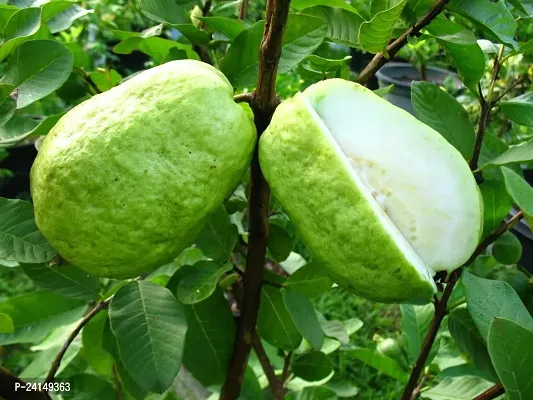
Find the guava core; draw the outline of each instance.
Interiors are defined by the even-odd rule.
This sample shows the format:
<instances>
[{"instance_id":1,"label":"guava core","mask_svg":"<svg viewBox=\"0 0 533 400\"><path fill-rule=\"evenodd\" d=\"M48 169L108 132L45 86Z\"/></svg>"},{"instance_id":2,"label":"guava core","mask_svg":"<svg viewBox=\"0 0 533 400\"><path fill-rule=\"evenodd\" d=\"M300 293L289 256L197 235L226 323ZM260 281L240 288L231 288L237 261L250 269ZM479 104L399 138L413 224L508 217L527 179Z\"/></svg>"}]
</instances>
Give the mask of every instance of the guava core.
<instances>
[{"instance_id":1,"label":"guava core","mask_svg":"<svg viewBox=\"0 0 533 400\"><path fill-rule=\"evenodd\" d=\"M167 63L141 73L105 93L97 95L79 105L66 114L46 137L31 171L31 189L38 228L65 260L95 275L118 278L134 277L169 262L192 243L210 215L238 183L249 164L256 141L256 130L250 115L244 108L234 102L232 86L221 72L207 64L190 60L181 60Z\"/></svg>"},{"instance_id":2,"label":"guava core","mask_svg":"<svg viewBox=\"0 0 533 400\"><path fill-rule=\"evenodd\" d=\"M366 298L384 302L416 302L430 299L436 289L432 276L439 270L453 271L468 259L478 243L482 228L482 201L474 178L461 154L438 133L405 111L395 106L358 84L338 79L331 79L313 85L278 107L267 130L260 139L259 154L261 168L275 196L283 206L300 235L315 257L321 261L337 284Z\"/></svg>"}]
</instances>

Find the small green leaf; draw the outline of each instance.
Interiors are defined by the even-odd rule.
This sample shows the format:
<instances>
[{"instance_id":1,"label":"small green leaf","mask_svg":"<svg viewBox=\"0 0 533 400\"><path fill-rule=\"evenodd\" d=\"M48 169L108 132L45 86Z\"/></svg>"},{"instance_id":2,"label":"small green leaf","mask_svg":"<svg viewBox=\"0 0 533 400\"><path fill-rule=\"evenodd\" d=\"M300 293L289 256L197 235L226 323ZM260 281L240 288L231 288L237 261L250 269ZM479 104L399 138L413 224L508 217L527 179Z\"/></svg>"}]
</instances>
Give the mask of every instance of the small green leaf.
<instances>
[{"instance_id":1,"label":"small green leaf","mask_svg":"<svg viewBox=\"0 0 533 400\"><path fill-rule=\"evenodd\" d=\"M483 165L481 168L485 168L486 166L514 164L526 162L533 161L533 139L530 140L521 144L515 146L511 146L507 151L498 157L491 161Z\"/></svg>"},{"instance_id":2,"label":"small green leaf","mask_svg":"<svg viewBox=\"0 0 533 400\"><path fill-rule=\"evenodd\" d=\"M290 392L284 399L291 400L337 400L337 395L335 391L328 387L320 386L310 386L302 388L302 390Z\"/></svg>"},{"instance_id":3,"label":"small green leaf","mask_svg":"<svg viewBox=\"0 0 533 400\"><path fill-rule=\"evenodd\" d=\"M108 320L108 314L107 309L99 313L86 324L82 331L83 353L90 367L100 374L105 375L109 374L112 370L114 360L111 354L106 351L103 347L102 344L104 329Z\"/></svg>"},{"instance_id":4,"label":"small green leaf","mask_svg":"<svg viewBox=\"0 0 533 400\"><path fill-rule=\"evenodd\" d=\"M131 282L120 289L112 299L109 312L111 327L117 341L122 361L131 377L137 381L139 385L150 391L161 393L168 389L174 380L181 365L187 325L185 313L182 305L177 301L169 290L153 283L144 281Z\"/></svg>"},{"instance_id":5,"label":"small green leaf","mask_svg":"<svg viewBox=\"0 0 533 400\"><path fill-rule=\"evenodd\" d=\"M450 399L457 400L470 400L481 394L494 385L495 384L482 378L474 376L462 376L455 378L446 378L440 382L435 386L424 392L423 397L432 400L446 400Z\"/></svg>"},{"instance_id":6,"label":"small green leaf","mask_svg":"<svg viewBox=\"0 0 533 400\"><path fill-rule=\"evenodd\" d=\"M34 40L27 41L20 45L9 59L4 77L2 78L2 82L16 86L17 90L17 108L22 108L44 97L58 89L67 79L72 71L73 63L73 55L64 45L56 41L48 40Z\"/></svg>"},{"instance_id":7,"label":"small green leaf","mask_svg":"<svg viewBox=\"0 0 533 400\"><path fill-rule=\"evenodd\" d=\"M9 315L4 313L0 313L0 334L9 334L14 332L14 325L13 321Z\"/></svg>"},{"instance_id":8,"label":"small green leaf","mask_svg":"<svg viewBox=\"0 0 533 400\"><path fill-rule=\"evenodd\" d=\"M186 265L179 270L181 278L177 287L177 299L184 304L192 304L197 303L209 297L215 291L218 281L223 274L230 271L233 267L231 263L226 263L222 264L211 261L200 261L192 266Z\"/></svg>"},{"instance_id":9,"label":"small green leaf","mask_svg":"<svg viewBox=\"0 0 533 400\"><path fill-rule=\"evenodd\" d=\"M272 345L288 351L295 350L300 344L303 339L290 314L287 310L284 303L282 295L279 289L268 285L264 285L261 294L261 303L259 312L257 328L261 338Z\"/></svg>"},{"instance_id":10,"label":"small green leaf","mask_svg":"<svg viewBox=\"0 0 533 400\"><path fill-rule=\"evenodd\" d=\"M305 296L312 297L326 292L330 290L334 282L326 274L324 267L319 262L313 262L303 266L290 275L287 282L287 287L291 290L302 294Z\"/></svg>"},{"instance_id":11,"label":"small green leaf","mask_svg":"<svg viewBox=\"0 0 533 400\"><path fill-rule=\"evenodd\" d=\"M397 362L390 358L374 352L368 349L359 348L358 349L350 350L343 353L362 361L367 364L389 376L399 381L404 382L409 378L402 368Z\"/></svg>"},{"instance_id":12,"label":"small green leaf","mask_svg":"<svg viewBox=\"0 0 533 400\"><path fill-rule=\"evenodd\" d=\"M389 3L390 8L385 9L375 14L371 20L362 23L359 30L359 38L360 44L363 50L373 53L377 53L385 49L393 32L394 26L400 15L407 1L408 0L400 0Z\"/></svg>"},{"instance_id":13,"label":"small green leaf","mask_svg":"<svg viewBox=\"0 0 533 400\"><path fill-rule=\"evenodd\" d=\"M206 386L223 383L229 363L236 331L236 327L232 313L222 291L218 289L212 296L200 302L187 307L188 332L186 336L183 359L184 366L191 372L196 379Z\"/></svg>"},{"instance_id":14,"label":"small green leaf","mask_svg":"<svg viewBox=\"0 0 533 400\"><path fill-rule=\"evenodd\" d=\"M294 359L291 364L292 372L297 376L309 382L319 381L330 375L333 371L333 366L328 356L319 351L313 351L313 352L305 354Z\"/></svg>"},{"instance_id":15,"label":"small green leaf","mask_svg":"<svg viewBox=\"0 0 533 400\"><path fill-rule=\"evenodd\" d=\"M323 19L327 24L327 28L326 37L336 43L353 47L357 47L359 44L359 29L364 20L362 17L355 13L342 8L321 6L314 6L312 7L303 9L300 13L302 14L314 16Z\"/></svg>"},{"instance_id":16,"label":"small green leaf","mask_svg":"<svg viewBox=\"0 0 533 400\"><path fill-rule=\"evenodd\" d=\"M512 207L512 199L508 194L504 183L497 180L485 180L479 187L482 195L483 201L484 220L482 237L486 238L492 231L498 227L510 211Z\"/></svg>"},{"instance_id":17,"label":"small green leaf","mask_svg":"<svg viewBox=\"0 0 533 400\"><path fill-rule=\"evenodd\" d=\"M382 97L394 91L395 85L393 84L383 87L379 88L373 91L375 94L381 97Z\"/></svg>"},{"instance_id":18,"label":"small green leaf","mask_svg":"<svg viewBox=\"0 0 533 400\"><path fill-rule=\"evenodd\" d=\"M488 333L488 349L498 375L505 389L509 400L520 400L533 398L533 378L531 374L531 365L533 365L533 331L522 326L510 320L502 318L495 318L490 325Z\"/></svg>"},{"instance_id":19,"label":"small green leaf","mask_svg":"<svg viewBox=\"0 0 533 400\"><path fill-rule=\"evenodd\" d=\"M74 67L83 68L88 68L90 64L90 59L87 53L83 50L82 46L78 43L63 43L69 50L73 54L74 60Z\"/></svg>"},{"instance_id":20,"label":"small green leaf","mask_svg":"<svg viewBox=\"0 0 533 400\"><path fill-rule=\"evenodd\" d=\"M493 2L482 0L470 0L467 2L460 0L452 0L446 8L465 17L473 22L484 30L490 40L506 44L512 47L516 46L514 38L517 27L517 23L503 1Z\"/></svg>"},{"instance_id":21,"label":"small green leaf","mask_svg":"<svg viewBox=\"0 0 533 400\"><path fill-rule=\"evenodd\" d=\"M477 277L467 271L464 271L461 278L465 287L468 307L473 320L476 324L483 339L487 341L489 326L493 319L499 317L509 319L529 329L533 329L533 318L526 309L515 290L506 282L486 279Z\"/></svg>"},{"instance_id":22,"label":"small green leaf","mask_svg":"<svg viewBox=\"0 0 533 400\"><path fill-rule=\"evenodd\" d=\"M310 344L314 350L319 351L322 347L324 343L324 333L319 322L314 308L312 304L304 295L289 290L281 289L284 303L287 310L291 316L297 328L302 335Z\"/></svg>"},{"instance_id":23,"label":"small green leaf","mask_svg":"<svg viewBox=\"0 0 533 400\"><path fill-rule=\"evenodd\" d=\"M64 114L64 113L56 115L50 116L40 120L29 118L25 118L18 115L13 116L7 123L0 127L0 148L14 146L29 137L32 137L45 135L54 127L57 122Z\"/></svg>"},{"instance_id":24,"label":"small green leaf","mask_svg":"<svg viewBox=\"0 0 533 400\"><path fill-rule=\"evenodd\" d=\"M210 258L216 261L223 261L227 260L231 257L231 253L237 242L238 238L238 231L236 226L232 224L229 215L225 209L221 204L209 219L203 230L196 239L196 243L206 257Z\"/></svg>"},{"instance_id":25,"label":"small green leaf","mask_svg":"<svg viewBox=\"0 0 533 400\"><path fill-rule=\"evenodd\" d=\"M501 109L506 116L513 121L521 125L524 125L529 127L533 127L533 92L528 92L517 97L500 103ZM533 158L531 154L533 146L530 146L528 153L530 161Z\"/></svg>"},{"instance_id":26,"label":"small green leaf","mask_svg":"<svg viewBox=\"0 0 533 400\"><path fill-rule=\"evenodd\" d=\"M466 355L483 374L486 379L496 382L497 377L484 341L477 328L467 309L460 308L453 311L450 315L448 321L448 327L451 335L455 343L462 353Z\"/></svg>"},{"instance_id":27,"label":"small green leaf","mask_svg":"<svg viewBox=\"0 0 533 400\"><path fill-rule=\"evenodd\" d=\"M2 46L0 46L0 62L4 60L15 48L31 37L37 34L41 27L41 9L36 7L30 7L28 8L23 8L12 14L8 21L7 21L2 33L3 41Z\"/></svg>"},{"instance_id":28,"label":"small green leaf","mask_svg":"<svg viewBox=\"0 0 533 400\"><path fill-rule=\"evenodd\" d=\"M0 222L0 258L7 260L12 260L23 263L42 263L50 261L57 253L40 233L35 225L33 207L30 203L20 200L15 200L0 198L0 214L3 218Z\"/></svg>"},{"instance_id":29,"label":"small green leaf","mask_svg":"<svg viewBox=\"0 0 533 400\"><path fill-rule=\"evenodd\" d=\"M411 96L415 113L417 118L437 131L462 154L465 159L469 160L472 156L475 139L475 130L467 112L457 100L434 83L426 82L413 82L411 89Z\"/></svg>"},{"instance_id":30,"label":"small green leaf","mask_svg":"<svg viewBox=\"0 0 533 400\"><path fill-rule=\"evenodd\" d=\"M533 226L533 188L519 175L509 168L504 166L501 170L503 174L505 185L509 194L524 214L529 223Z\"/></svg>"},{"instance_id":31,"label":"small green leaf","mask_svg":"<svg viewBox=\"0 0 533 400\"><path fill-rule=\"evenodd\" d=\"M191 44L185 44L163 38L151 36L149 37L144 37L139 33L136 34L132 32L124 38L123 41L116 45L113 50L118 54L129 54L136 50L140 51L152 58L155 64L161 64L172 48L177 48L186 52L188 59L199 59L198 55L192 48ZM122 31L112 31L120 38Z\"/></svg>"},{"instance_id":32,"label":"small green leaf","mask_svg":"<svg viewBox=\"0 0 533 400\"><path fill-rule=\"evenodd\" d=\"M270 223L267 246L269 250L271 256L274 261L279 262L285 261L289 256L292 252L293 246L292 240L289 234L280 226L274 223Z\"/></svg>"},{"instance_id":33,"label":"small green leaf","mask_svg":"<svg viewBox=\"0 0 533 400\"><path fill-rule=\"evenodd\" d=\"M205 31L198 28L192 24L175 24L171 26L173 26L184 36L192 43L204 46L208 45L211 40L211 36Z\"/></svg>"},{"instance_id":34,"label":"small green leaf","mask_svg":"<svg viewBox=\"0 0 533 400\"><path fill-rule=\"evenodd\" d=\"M72 265L50 266L43 264L20 264L24 271L35 283L44 288L56 293L61 296L68 298L87 300L93 300L98 297L100 287L98 278L94 277Z\"/></svg>"},{"instance_id":35,"label":"small green leaf","mask_svg":"<svg viewBox=\"0 0 533 400\"><path fill-rule=\"evenodd\" d=\"M187 13L196 5L201 3L196 0L142 0L140 4L140 8L147 17L157 22L164 23L175 24L190 23L190 17Z\"/></svg>"},{"instance_id":36,"label":"small green leaf","mask_svg":"<svg viewBox=\"0 0 533 400\"><path fill-rule=\"evenodd\" d=\"M516 264L520 259L522 255L522 244L516 236L510 232L506 232L495 241L492 247L492 255L496 260L505 265L509 265Z\"/></svg>"},{"instance_id":37,"label":"small green leaf","mask_svg":"<svg viewBox=\"0 0 533 400\"><path fill-rule=\"evenodd\" d=\"M89 74L90 78L101 92L104 92L118 85L122 81L122 77L116 70L112 69L111 70L95 71Z\"/></svg>"},{"instance_id":38,"label":"small green leaf","mask_svg":"<svg viewBox=\"0 0 533 400\"><path fill-rule=\"evenodd\" d=\"M326 384L326 387L334 392L337 397L344 398L353 398L359 393L359 389L355 385L348 381L335 381L333 382L331 381Z\"/></svg>"},{"instance_id":39,"label":"small green leaf","mask_svg":"<svg viewBox=\"0 0 533 400\"><path fill-rule=\"evenodd\" d=\"M222 33L232 42L241 32L245 30L246 26L242 20L233 19L222 17L216 16L211 17L199 17L198 19L204 22L205 26L211 30L218 31Z\"/></svg>"},{"instance_id":40,"label":"small green leaf","mask_svg":"<svg viewBox=\"0 0 533 400\"><path fill-rule=\"evenodd\" d=\"M320 314L318 314L318 318L325 335L332 338L336 339L343 344L349 344L349 335L344 325L341 321L335 320L327 320Z\"/></svg>"},{"instance_id":41,"label":"small green leaf","mask_svg":"<svg viewBox=\"0 0 533 400\"><path fill-rule=\"evenodd\" d=\"M337 8L345 10L355 14L359 14L356 8L355 8L349 3L342 0L295 0L291 2L291 7L296 9L301 10L316 6L326 6L330 8Z\"/></svg>"},{"instance_id":42,"label":"small green leaf","mask_svg":"<svg viewBox=\"0 0 533 400\"><path fill-rule=\"evenodd\" d=\"M409 359L411 362L417 359L427 332L434 314L434 308L432 304L421 306L406 304L402 304L401 306L402 318L402 331L406 334Z\"/></svg>"},{"instance_id":43,"label":"small green leaf","mask_svg":"<svg viewBox=\"0 0 533 400\"><path fill-rule=\"evenodd\" d=\"M53 17L47 21L47 25L51 33L57 33L70 28L74 21L80 18L93 12L93 10L88 10L83 8L76 4L72 4L67 8L58 13Z\"/></svg>"},{"instance_id":44,"label":"small green leaf","mask_svg":"<svg viewBox=\"0 0 533 400\"><path fill-rule=\"evenodd\" d=\"M175 48L170 48L168 53L163 59L160 64L163 64L170 61L187 59L187 52L178 48L174 47Z\"/></svg>"}]
</instances>

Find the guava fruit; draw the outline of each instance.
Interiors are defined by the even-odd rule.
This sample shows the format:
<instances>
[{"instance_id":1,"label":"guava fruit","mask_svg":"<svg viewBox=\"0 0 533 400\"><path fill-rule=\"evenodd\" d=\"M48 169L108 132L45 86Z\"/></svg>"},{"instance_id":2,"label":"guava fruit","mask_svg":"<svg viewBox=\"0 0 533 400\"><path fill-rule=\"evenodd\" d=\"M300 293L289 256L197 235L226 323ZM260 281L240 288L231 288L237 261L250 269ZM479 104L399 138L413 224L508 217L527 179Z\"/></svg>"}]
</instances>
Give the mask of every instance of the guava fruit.
<instances>
[{"instance_id":1,"label":"guava fruit","mask_svg":"<svg viewBox=\"0 0 533 400\"><path fill-rule=\"evenodd\" d=\"M377 345L377 352L394 360L403 368L407 368L408 366L407 358L401 346L398 341L392 338L386 338L379 341Z\"/></svg>"},{"instance_id":2,"label":"guava fruit","mask_svg":"<svg viewBox=\"0 0 533 400\"><path fill-rule=\"evenodd\" d=\"M190 60L181 60L167 63L141 73L107 92L97 95L77 106L63 116L44 141L31 171L31 190L37 227L65 260L97 276L127 278L142 274L170 261L193 242L210 215L236 186L249 165L257 137L255 127L249 114L241 105L234 103L232 86L221 72L207 64Z\"/></svg>"},{"instance_id":3,"label":"guava fruit","mask_svg":"<svg viewBox=\"0 0 533 400\"><path fill-rule=\"evenodd\" d=\"M395 106L358 84L338 79L330 79L315 84L281 104L275 111L271 123L259 141L259 158L262 171L276 198L284 208L302 239L338 285L366 298L383 302L418 302L430 299L436 289L432 277L436 271L451 271L463 264L474 251L482 232L482 201L474 178L461 154L438 133L403 110Z\"/></svg>"}]
</instances>

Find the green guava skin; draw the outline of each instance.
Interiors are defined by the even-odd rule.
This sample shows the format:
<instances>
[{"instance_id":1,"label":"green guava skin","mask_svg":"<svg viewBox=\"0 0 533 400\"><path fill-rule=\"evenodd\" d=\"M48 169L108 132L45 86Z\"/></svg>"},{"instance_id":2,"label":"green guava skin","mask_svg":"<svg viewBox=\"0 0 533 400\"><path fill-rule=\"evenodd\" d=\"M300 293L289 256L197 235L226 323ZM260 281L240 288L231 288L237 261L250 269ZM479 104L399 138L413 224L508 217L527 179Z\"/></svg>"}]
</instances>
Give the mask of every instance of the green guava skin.
<instances>
[{"instance_id":1,"label":"green guava skin","mask_svg":"<svg viewBox=\"0 0 533 400\"><path fill-rule=\"evenodd\" d=\"M276 198L284 208L300 236L312 253L326 268L326 272L340 286L356 294L371 300L387 303L407 302L412 303L421 303L429 301L435 292L431 271L428 266L427 274L417 271L382 224L362 192L357 189L342 157L334 147L313 118L305 101L306 92L318 92L337 85L353 85L354 90L368 91L368 96L377 96L369 90L351 82L340 83L338 79L331 79L314 85L278 106L269 127L261 137L259 144L259 158L262 171ZM474 249L482 228L476 219L471 245ZM396 117L395 110L388 116L386 107L395 107L383 100L383 118ZM477 193L472 188L474 202L480 201ZM462 159L463 166L470 175L466 162ZM423 124L410 116L412 123ZM468 184L476 185L472 179ZM366 129L362 126L354 129Z\"/></svg>"},{"instance_id":2,"label":"green guava skin","mask_svg":"<svg viewBox=\"0 0 533 400\"><path fill-rule=\"evenodd\" d=\"M211 214L234 189L249 165L257 137L254 123L244 108L234 102L232 86L221 72L207 64L191 60L181 60L167 63L143 72L109 91L95 96L74 108L63 116L44 141L31 171L31 190L37 227L64 259L96 276L118 278L131 278L150 271L174 259L182 250L191 245Z\"/></svg>"}]
</instances>

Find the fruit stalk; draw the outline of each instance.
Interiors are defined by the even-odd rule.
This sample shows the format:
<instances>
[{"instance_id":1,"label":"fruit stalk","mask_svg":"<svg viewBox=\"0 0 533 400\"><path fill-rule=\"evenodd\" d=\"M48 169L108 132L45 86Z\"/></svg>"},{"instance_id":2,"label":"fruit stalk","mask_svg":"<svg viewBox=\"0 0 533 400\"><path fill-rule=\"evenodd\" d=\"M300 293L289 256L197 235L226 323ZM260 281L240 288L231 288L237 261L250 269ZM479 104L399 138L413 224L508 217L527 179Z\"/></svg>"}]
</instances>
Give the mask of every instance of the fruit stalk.
<instances>
[{"instance_id":1,"label":"fruit stalk","mask_svg":"<svg viewBox=\"0 0 533 400\"><path fill-rule=\"evenodd\" d=\"M254 337L260 302L263 269L265 260L268 230L268 225L270 190L264 178L259 165L257 146L251 163L250 182L248 197L249 230L248 253L246 268L243 280L244 292L243 305L236 335L229 367L220 398L225 400L236 399L239 395ZM258 140L270 122L274 111L279 102L275 89L277 70L282 48L282 39L288 17L290 0L268 0L265 28L260 53L258 81L251 105L258 134Z\"/></svg>"},{"instance_id":2,"label":"fruit stalk","mask_svg":"<svg viewBox=\"0 0 533 400\"><path fill-rule=\"evenodd\" d=\"M441 13L449 1L450 0L438 0L430 10L418 21L411 27L406 30L403 34L387 46L386 50L376 54L369 64L360 73L356 81L362 85L366 85L379 69L397 53L407 42L409 36L415 36L435 18Z\"/></svg>"}]
</instances>

